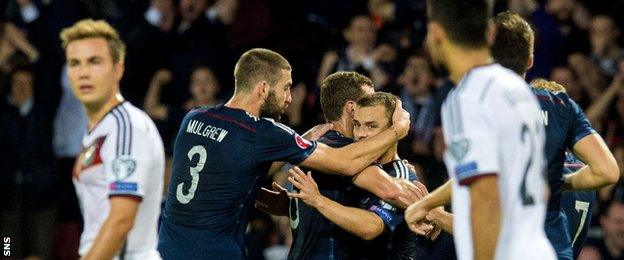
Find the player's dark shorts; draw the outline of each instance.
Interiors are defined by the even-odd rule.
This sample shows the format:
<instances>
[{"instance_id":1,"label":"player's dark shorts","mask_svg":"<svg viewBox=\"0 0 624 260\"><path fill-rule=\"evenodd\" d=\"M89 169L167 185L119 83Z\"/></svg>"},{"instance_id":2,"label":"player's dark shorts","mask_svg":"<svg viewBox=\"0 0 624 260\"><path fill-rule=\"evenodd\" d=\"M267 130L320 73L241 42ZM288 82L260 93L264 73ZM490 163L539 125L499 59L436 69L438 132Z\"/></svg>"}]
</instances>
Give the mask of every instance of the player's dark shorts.
<instances>
[{"instance_id":1,"label":"player's dark shorts","mask_svg":"<svg viewBox=\"0 0 624 260\"><path fill-rule=\"evenodd\" d=\"M579 255L586 238L592 218L592 209L596 202L596 191L575 191L573 192L566 192L562 194L561 207L569 223L569 229L573 244L572 246L574 254L574 259L578 258ZM576 209L576 203L586 203L585 207L581 209Z\"/></svg>"},{"instance_id":2,"label":"player's dark shorts","mask_svg":"<svg viewBox=\"0 0 624 260\"><path fill-rule=\"evenodd\" d=\"M163 259L225 259L230 260L245 259L242 249L234 244L230 241L215 241L213 236L207 236L200 232L195 228L195 232L188 232L194 228L190 227L185 227L177 224L163 217L161 221L159 232L159 236L158 249Z\"/></svg>"},{"instance_id":3,"label":"player's dark shorts","mask_svg":"<svg viewBox=\"0 0 624 260\"><path fill-rule=\"evenodd\" d=\"M572 260L573 258L572 244L569 235L567 218L562 211L548 211L546 216L546 220L545 227L546 234L554 249L556 253L559 260Z\"/></svg>"}]
</instances>

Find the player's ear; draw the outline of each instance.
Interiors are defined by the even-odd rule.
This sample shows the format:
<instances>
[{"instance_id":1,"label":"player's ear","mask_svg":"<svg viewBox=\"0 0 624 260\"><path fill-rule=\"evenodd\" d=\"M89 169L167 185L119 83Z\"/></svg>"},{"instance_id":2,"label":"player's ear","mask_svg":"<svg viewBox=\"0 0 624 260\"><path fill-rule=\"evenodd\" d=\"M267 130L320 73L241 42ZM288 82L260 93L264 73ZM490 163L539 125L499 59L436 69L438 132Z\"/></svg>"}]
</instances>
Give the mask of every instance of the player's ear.
<instances>
[{"instance_id":1,"label":"player's ear","mask_svg":"<svg viewBox=\"0 0 624 260\"><path fill-rule=\"evenodd\" d=\"M488 46L492 46L494 44L496 37L496 26L492 19L490 19L489 21L488 19L487 36L487 44Z\"/></svg>"},{"instance_id":2,"label":"player's ear","mask_svg":"<svg viewBox=\"0 0 624 260\"><path fill-rule=\"evenodd\" d=\"M350 117L351 118L355 117L354 116L354 110L356 105L357 104L353 101L350 100L345 103L344 110Z\"/></svg>"},{"instance_id":3,"label":"player's ear","mask_svg":"<svg viewBox=\"0 0 624 260\"><path fill-rule=\"evenodd\" d=\"M534 55L532 54L531 53L527 62L526 70L528 70L533 67L534 63Z\"/></svg>"},{"instance_id":4,"label":"player's ear","mask_svg":"<svg viewBox=\"0 0 624 260\"><path fill-rule=\"evenodd\" d=\"M125 70L125 65L124 63L120 61L113 65L114 67L116 80L119 81L121 81L122 78Z\"/></svg>"},{"instance_id":5,"label":"player's ear","mask_svg":"<svg viewBox=\"0 0 624 260\"><path fill-rule=\"evenodd\" d=\"M446 35L444 31L442 26L438 22L432 21L428 23L427 29L428 29L430 33L429 37L431 37L430 40L435 44L439 46L442 43L443 39Z\"/></svg>"},{"instance_id":6,"label":"player's ear","mask_svg":"<svg viewBox=\"0 0 624 260\"><path fill-rule=\"evenodd\" d=\"M256 84L255 88L257 95L259 95L263 99L267 97L270 90L268 84L264 79Z\"/></svg>"}]
</instances>

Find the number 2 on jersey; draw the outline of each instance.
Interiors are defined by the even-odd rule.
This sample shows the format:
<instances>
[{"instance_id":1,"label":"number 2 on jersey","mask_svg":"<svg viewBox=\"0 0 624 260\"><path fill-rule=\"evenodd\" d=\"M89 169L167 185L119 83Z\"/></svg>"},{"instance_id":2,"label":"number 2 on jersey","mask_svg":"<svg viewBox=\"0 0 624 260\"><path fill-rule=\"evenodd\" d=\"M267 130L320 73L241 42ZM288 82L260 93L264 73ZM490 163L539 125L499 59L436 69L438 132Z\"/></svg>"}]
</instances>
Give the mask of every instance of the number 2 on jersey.
<instances>
[{"instance_id":1,"label":"number 2 on jersey","mask_svg":"<svg viewBox=\"0 0 624 260\"><path fill-rule=\"evenodd\" d=\"M526 183L528 174L532 164L532 158L534 151L533 142L531 134L529 133L529 129L527 125L523 123L521 133L521 140L524 144L525 140L525 136L529 135L528 136L530 148L529 158L524 172L520 189L520 193L523 205L527 206L528 205L533 205L535 202L533 196L528 194L527 187Z\"/></svg>"},{"instance_id":2,"label":"number 2 on jersey","mask_svg":"<svg viewBox=\"0 0 624 260\"><path fill-rule=\"evenodd\" d=\"M196 166L190 168L191 182L190 186L186 195L183 191L184 182L177 184L176 197L179 202L183 204L188 204L194 197L197 187L199 180L199 173L204 167L205 162L207 158L207 152L205 148L200 145L196 145L189 150L188 155L189 160L193 161L192 160L195 154L199 154L199 159Z\"/></svg>"}]
</instances>

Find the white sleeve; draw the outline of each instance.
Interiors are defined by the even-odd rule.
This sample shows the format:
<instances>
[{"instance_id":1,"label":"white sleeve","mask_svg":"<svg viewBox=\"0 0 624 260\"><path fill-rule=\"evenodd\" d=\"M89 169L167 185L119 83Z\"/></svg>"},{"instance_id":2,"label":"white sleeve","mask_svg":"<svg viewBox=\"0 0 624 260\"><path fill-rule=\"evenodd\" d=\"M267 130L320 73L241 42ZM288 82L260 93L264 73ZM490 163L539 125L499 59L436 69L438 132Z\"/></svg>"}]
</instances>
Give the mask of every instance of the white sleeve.
<instances>
[{"instance_id":1,"label":"white sleeve","mask_svg":"<svg viewBox=\"0 0 624 260\"><path fill-rule=\"evenodd\" d=\"M483 103L471 99L465 98L460 101L454 100L450 100L449 105L451 126L448 127L450 135L449 139L450 143L447 153L455 162L455 167L450 174L454 174L457 180L460 185L468 185L477 178L488 175L497 174L500 169L498 148L496 135L496 131Z\"/></svg>"},{"instance_id":2,"label":"white sleeve","mask_svg":"<svg viewBox=\"0 0 624 260\"><path fill-rule=\"evenodd\" d=\"M114 196L118 195L127 196L133 196L141 198L145 195L147 181L150 176L154 176L151 172L156 168L153 167L156 162L153 156L155 149L160 149L152 142L150 142L149 136L141 130L121 124L120 137L116 140L115 156L111 156L110 159L104 161L107 179L109 186L109 196Z\"/></svg>"}]
</instances>

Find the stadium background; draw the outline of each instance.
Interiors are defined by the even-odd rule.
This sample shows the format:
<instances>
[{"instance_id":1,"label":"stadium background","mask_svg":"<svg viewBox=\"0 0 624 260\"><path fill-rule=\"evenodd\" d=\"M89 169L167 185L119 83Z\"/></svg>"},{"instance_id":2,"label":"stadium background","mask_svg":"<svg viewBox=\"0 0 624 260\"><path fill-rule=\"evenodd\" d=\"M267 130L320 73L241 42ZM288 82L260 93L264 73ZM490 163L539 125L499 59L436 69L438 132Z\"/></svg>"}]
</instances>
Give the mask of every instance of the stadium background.
<instances>
[{"instance_id":1,"label":"stadium background","mask_svg":"<svg viewBox=\"0 0 624 260\"><path fill-rule=\"evenodd\" d=\"M80 138L85 130L86 121L79 103L71 95L63 70L64 56L58 35L61 29L87 17L107 20L118 29L127 45L126 69L121 88L124 97L135 105L144 108L157 124L169 155L181 118L191 106L203 104L213 105L227 99L233 91L233 67L240 54L253 47L269 48L285 55L293 67L292 103L282 121L300 133L323 120L318 100L320 80L336 70L355 70L371 77L377 90L388 91L400 96L413 121L410 134L400 145L400 155L415 165L428 188L432 190L446 180L446 172L442 160L443 143L439 126L439 107L452 84L435 73L422 48L423 39L426 33L425 0L309 0L303 1L267 0L3 0L0 4L0 230L0 236L11 236L12 255L18 257L34 256L62 259L75 259L80 231L80 215L71 180L72 159L80 149ZM536 32L535 65L529 72L528 79L542 77L562 83L571 95L585 110L589 119L611 148L622 171L624 166L624 36L620 32L624 24L624 0L503 0L496 2L495 11L511 10L521 14L530 21ZM290 237L288 218L272 218L264 213L254 212L248 230L249 251L253 259L278 256L288 249ZM604 244L604 237L624 251L624 216L618 215L619 222L604 222L610 228L601 228L600 214L612 197L621 204L624 199L624 183L620 181L619 185L599 191L599 206L595 209L588 244ZM285 185L283 173L275 178Z\"/></svg>"}]
</instances>

